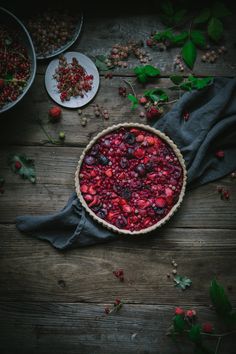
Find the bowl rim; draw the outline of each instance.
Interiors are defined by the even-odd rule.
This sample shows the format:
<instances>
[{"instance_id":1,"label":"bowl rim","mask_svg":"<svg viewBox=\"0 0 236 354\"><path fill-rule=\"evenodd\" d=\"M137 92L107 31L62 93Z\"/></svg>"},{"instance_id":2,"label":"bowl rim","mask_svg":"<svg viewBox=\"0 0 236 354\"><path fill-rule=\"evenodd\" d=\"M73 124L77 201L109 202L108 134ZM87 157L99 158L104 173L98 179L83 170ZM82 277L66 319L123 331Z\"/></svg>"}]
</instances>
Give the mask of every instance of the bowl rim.
<instances>
[{"instance_id":1,"label":"bowl rim","mask_svg":"<svg viewBox=\"0 0 236 354\"><path fill-rule=\"evenodd\" d=\"M120 234L129 235L138 235L148 233L152 231L165 224L176 211L180 206L183 200L185 194L187 178L187 172L184 159L179 149L176 145L167 135L160 131L150 126L138 123L119 123L121 124L113 125L103 130L94 137L85 148L82 152L75 173L75 187L77 195L82 205L92 218L100 224L104 226L108 229L116 232ZM100 138L105 135L123 127L135 127L143 129L149 131L164 140L173 150L181 165L183 172L183 181L179 198L176 204L172 207L167 215L159 221L153 225L147 228L137 231L133 231L122 229L117 228L115 225L111 224L100 218L89 208L81 193L80 188L80 179L79 177L80 171L85 155L96 142Z\"/></svg>"},{"instance_id":2,"label":"bowl rim","mask_svg":"<svg viewBox=\"0 0 236 354\"><path fill-rule=\"evenodd\" d=\"M31 76L28 82L26 87L23 91L17 98L15 101L11 102L11 106L7 105L0 109L0 114L5 112L12 108L23 98L30 88L35 78L37 66L36 56L34 46L31 38L29 34L29 33L24 25L18 18L18 17L8 10L3 7L0 6L0 11L7 13L8 15L14 19L23 30L25 33L30 45L32 52L32 67Z\"/></svg>"}]
</instances>

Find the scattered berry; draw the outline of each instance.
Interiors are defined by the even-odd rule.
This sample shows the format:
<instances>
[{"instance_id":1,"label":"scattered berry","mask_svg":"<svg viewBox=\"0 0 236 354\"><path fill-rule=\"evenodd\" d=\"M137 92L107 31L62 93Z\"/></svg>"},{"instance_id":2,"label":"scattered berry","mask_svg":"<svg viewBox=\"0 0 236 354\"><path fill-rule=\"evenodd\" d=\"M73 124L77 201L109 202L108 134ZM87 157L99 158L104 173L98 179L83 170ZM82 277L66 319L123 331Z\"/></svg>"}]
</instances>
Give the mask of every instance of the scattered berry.
<instances>
[{"instance_id":1,"label":"scattered berry","mask_svg":"<svg viewBox=\"0 0 236 354\"><path fill-rule=\"evenodd\" d=\"M57 121L61 116L62 111L60 107L56 106L55 106L49 109L49 115L52 119L53 121Z\"/></svg>"},{"instance_id":2,"label":"scattered berry","mask_svg":"<svg viewBox=\"0 0 236 354\"><path fill-rule=\"evenodd\" d=\"M110 311L109 307L105 307L104 310L105 314L109 314L110 312Z\"/></svg>"},{"instance_id":3,"label":"scattered berry","mask_svg":"<svg viewBox=\"0 0 236 354\"><path fill-rule=\"evenodd\" d=\"M189 318L194 318L196 315L196 311L194 310L187 310L186 312L186 316Z\"/></svg>"},{"instance_id":4,"label":"scattered berry","mask_svg":"<svg viewBox=\"0 0 236 354\"><path fill-rule=\"evenodd\" d=\"M184 112L183 115L184 120L187 121L189 120L190 114L189 112Z\"/></svg>"},{"instance_id":5,"label":"scattered berry","mask_svg":"<svg viewBox=\"0 0 236 354\"><path fill-rule=\"evenodd\" d=\"M114 276L117 277L122 283L124 280L124 273L123 269L118 269L115 271L113 271Z\"/></svg>"},{"instance_id":6,"label":"scattered berry","mask_svg":"<svg viewBox=\"0 0 236 354\"><path fill-rule=\"evenodd\" d=\"M224 151L222 150L218 150L218 152L217 150L215 154L217 158L222 159L224 158Z\"/></svg>"},{"instance_id":7,"label":"scattered berry","mask_svg":"<svg viewBox=\"0 0 236 354\"><path fill-rule=\"evenodd\" d=\"M60 133L59 131L59 138L60 140L64 140L65 138L65 134L62 130Z\"/></svg>"},{"instance_id":8,"label":"scattered berry","mask_svg":"<svg viewBox=\"0 0 236 354\"><path fill-rule=\"evenodd\" d=\"M16 161L15 164L15 169L18 170L22 167L22 164L18 161Z\"/></svg>"},{"instance_id":9,"label":"scattered berry","mask_svg":"<svg viewBox=\"0 0 236 354\"><path fill-rule=\"evenodd\" d=\"M185 312L182 308L178 307L176 307L175 310L175 315L184 315L185 313Z\"/></svg>"},{"instance_id":10,"label":"scattered berry","mask_svg":"<svg viewBox=\"0 0 236 354\"><path fill-rule=\"evenodd\" d=\"M208 333L212 333L213 331L213 325L211 323L207 322L208 323L204 323L202 326L202 328L203 332Z\"/></svg>"}]
</instances>

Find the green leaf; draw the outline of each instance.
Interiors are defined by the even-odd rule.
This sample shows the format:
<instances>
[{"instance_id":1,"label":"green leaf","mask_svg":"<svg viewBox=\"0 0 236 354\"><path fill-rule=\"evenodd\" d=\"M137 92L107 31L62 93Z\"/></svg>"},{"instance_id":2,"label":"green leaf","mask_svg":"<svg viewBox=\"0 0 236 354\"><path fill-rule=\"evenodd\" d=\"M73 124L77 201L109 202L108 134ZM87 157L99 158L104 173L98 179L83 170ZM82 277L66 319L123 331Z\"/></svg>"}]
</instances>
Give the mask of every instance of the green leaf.
<instances>
[{"instance_id":1,"label":"green leaf","mask_svg":"<svg viewBox=\"0 0 236 354\"><path fill-rule=\"evenodd\" d=\"M217 18L216 17L212 17L209 22L208 24L208 28L207 29L209 37L214 41L217 42L220 40L223 34L223 25L221 21Z\"/></svg>"},{"instance_id":2,"label":"green leaf","mask_svg":"<svg viewBox=\"0 0 236 354\"><path fill-rule=\"evenodd\" d=\"M174 278L174 282L176 283L175 286L182 289L183 290L184 290L188 287L190 287L192 283L191 279L188 278L184 276L176 275Z\"/></svg>"},{"instance_id":3,"label":"green leaf","mask_svg":"<svg viewBox=\"0 0 236 354\"><path fill-rule=\"evenodd\" d=\"M183 44L188 37L188 32L186 31L184 31L179 34L172 36L172 38L170 38L171 42L174 44L179 45Z\"/></svg>"},{"instance_id":4,"label":"green leaf","mask_svg":"<svg viewBox=\"0 0 236 354\"><path fill-rule=\"evenodd\" d=\"M213 306L214 306L216 311L220 316L224 317L229 315L232 310L232 306L227 296L223 287L214 279L211 283L210 290L210 296Z\"/></svg>"},{"instance_id":5,"label":"green leaf","mask_svg":"<svg viewBox=\"0 0 236 354\"><path fill-rule=\"evenodd\" d=\"M136 75L138 80L142 83L146 83L150 77L155 77L160 75L160 71L159 69L154 67L150 65L145 65L147 66L142 66L136 67L134 68L134 72Z\"/></svg>"},{"instance_id":6,"label":"green leaf","mask_svg":"<svg viewBox=\"0 0 236 354\"><path fill-rule=\"evenodd\" d=\"M170 0L166 0L162 2L161 5L161 9L164 14L168 16L172 16L174 13L173 5L172 4Z\"/></svg>"},{"instance_id":7,"label":"green leaf","mask_svg":"<svg viewBox=\"0 0 236 354\"><path fill-rule=\"evenodd\" d=\"M202 31L194 30L191 33L191 38L194 44L199 47L205 47L206 45L206 39Z\"/></svg>"},{"instance_id":8,"label":"green leaf","mask_svg":"<svg viewBox=\"0 0 236 354\"><path fill-rule=\"evenodd\" d=\"M138 101L137 97L133 96L135 95L130 94L126 97L132 102L131 110L135 110L133 109L137 108L138 104L139 101Z\"/></svg>"},{"instance_id":9,"label":"green leaf","mask_svg":"<svg viewBox=\"0 0 236 354\"><path fill-rule=\"evenodd\" d=\"M170 78L170 79L175 85L179 85L184 79L184 77L180 75L172 75Z\"/></svg>"},{"instance_id":10,"label":"green leaf","mask_svg":"<svg viewBox=\"0 0 236 354\"><path fill-rule=\"evenodd\" d=\"M194 78L194 81L192 81L192 88L197 89L202 89L209 85L213 83L213 77L208 77L204 78Z\"/></svg>"},{"instance_id":11,"label":"green leaf","mask_svg":"<svg viewBox=\"0 0 236 354\"><path fill-rule=\"evenodd\" d=\"M8 81L12 81L13 77L13 74L11 73L7 73L4 78L4 80Z\"/></svg>"},{"instance_id":12,"label":"green leaf","mask_svg":"<svg viewBox=\"0 0 236 354\"><path fill-rule=\"evenodd\" d=\"M173 36L173 32L170 30L166 30L164 31L158 32L154 35L153 39L154 37L154 40L159 41L163 41L167 39L172 40Z\"/></svg>"},{"instance_id":13,"label":"green leaf","mask_svg":"<svg viewBox=\"0 0 236 354\"><path fill-rule=\"evenodd\" d=\"M181 22L184 18L187 12L187 10L186 9L182 9L178 11L174 14L173 19L174 23L177 24L181 23Z\"/></svg>"},{"instance_id":14,"label":"green leaf","mask_svg":"<svg viewBox=\"0 0 236 354\"><path fill-rule=\"evenodd\" d=\"M217 1L213 4L212 9L212 16L217 17L215 18L220 18L231 15L232 14L228 9L223 2Z\"/></svg>"},{"instance_id":15,"label":"green leaf","mask_svg":"<svg viewBox=\"0 0 236 354\"><path fill-rule=\"evenodd\" d=\"M193 22L196 24L202 24L207 22L209 18L211 13L209 8L204 8L206 9L203 9L199 16L196 17Z\"/></svg>"},{"instance_id":16,"label":"green leaf","mask_svg":"<svg viewBox=\"0 0 236 354\"><path fill-rule=\"evenodd\" d=\"M183 333L185 325L184 317L181 315L175 315L173 319L173 323L174 329L177 333Z\"/></svg>"},{"instance_id":17,"label":"green leaf","mask_svg":"<svg viewBox=\"0 0 236 354\"><path fill-rule=\"evenodd\" d=\"M159 69L154 67L150 65L146 65L145 67L144 65L144 73L147 75L151 77L155 77L160 75L160 71Z\"/></svg>"},{"instance_id":18,"label":"green leaf","mask_svg":"<svg viewBox=\"0 0 236 354\"><path fill-rule=\"evenodd\" d=\"M192 326L189 332L189 338L192 342L196 343L200 343L202 338L201 337L201 326L198 324L196 324Z\"/></svg>"},{"instance_id":19,"label":"green leaf","mask_svg":"<svg viewBox=\"0 0 236 354\"><path fill-rule=\"evenodd\" d=\"M103 55L98 55L96 56L95 57L95 63L96 67L100 70L98 71L106 71L111 69L113 67L108 67L106 63L105 64L105 60L108 59Z\"/></svg>"},{"instance_id":20,"label":"green leaf","mask_svg":"<svg viewBox=\"0 0 236 354\"><path fill-rule=\"evenodd\" d=\"M194 43L190 40L188 40L185 44L181 51L182 57L187 66L191 69L193 68L196 59L197 53L196 48Z\"/></svg>"},{"instance_id":21,"label":"green leaf","mask_svg":"<svg viewBox=\"0 0 236 354\"><path fill-rule=\"evenodd\" d=\"M9 158L9 163L12 170L14 172L19 175L24 179L28 179L31 183L35 183L36 181L36 174L35 169L34 160L31 159L22 154L17 154L15 155L10 155ZM20 164L21 167L20 168L16 168L16 165L15 167L16 162Z\"/></svg>"},{"instance_id":22,"label":"green leaf","mask_svg":"<svg viewBox=\"0 0 236 354\"><path fill-rule=\"evenodd\" d=\"M154 89L147 90L144 92L144 96L148 98L154 102L164 101L168 101L168 95L162 90L158 88L154 88Z\"/></svg>"}]
</instances>

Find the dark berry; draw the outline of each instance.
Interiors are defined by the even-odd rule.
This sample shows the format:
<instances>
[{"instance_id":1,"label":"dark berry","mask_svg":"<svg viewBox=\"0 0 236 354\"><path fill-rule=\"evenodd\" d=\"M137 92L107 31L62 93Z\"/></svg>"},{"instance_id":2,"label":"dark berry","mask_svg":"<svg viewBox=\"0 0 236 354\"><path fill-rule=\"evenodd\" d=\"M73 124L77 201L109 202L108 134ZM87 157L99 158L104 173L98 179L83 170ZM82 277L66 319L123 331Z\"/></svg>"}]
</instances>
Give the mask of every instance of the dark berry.
<instances>
[{"instance_id":1,"label":"dark berry","mask_svg":"<svg viewBox=\"0 0 236 354\"><path fill-rule=\"evenodd\" d=\"M99 154L98 160L100 164L104 165L108 165L109 164L109 160L106 156L101 154L100 156Z\"/></svg>"},{"instance_id":2,"label":"dark berry","mask_svg":"<svg viewBox=\"0 0 236 354\"><path fill-rule=\"evenodd\" d=\"M120 161L120 164L121 168L125 169L126 168L127 168L129 164L126 158L122 157Z\"/></svg>"},{"instance_id":3,"label":"dark berry","mask_svg":"<svg viewBox=\"0 0 236 354\"><path fill-rule=\"evenodd\" d=\"M124 188L123 190L122 188L120 194L124 199L129 200L131 197L131 192L129 188Z\"/></svg>"},{"instance_id":4,"label":"dark berry","mask_svg":"<svg viewBox=\"0 0 236 354\"><path fill-rule=\"evenodd\" d=\"M119 216L116 221L115 223L118 228L122 228L126 227L127 223L127 221L125 217L123 216Z\"/></svg>"},{"instance_id":5,"label":"dark berry","mask_svg":"<svg viewBox=\"0 0 236 354\"><path fill-rule=\"evenodd\" d=\"M137 168L135 169L139 176L142 177L146 175L146 171L145 166L144 164L139 164L135 167Z\"/></svg>"},{"instance_id":6,"label":"dark berry","mask_svg":"<svg viewBox=\"0 0 236 354\"><path fill-rule=\"evenodd\" d=\"M135 135L133 133L127 132L124 136L124 138L125 142L131 145L135 143L136 139Z\"/></svg>"},{"instance_id":7,"label":"dark berry","mask_svg":"<svg viewBox=\"0 0 236 354\"><path fill-rule=\"evenodd\" d=\"M92 156L89 155L85 157L85 163L88 165L94 165L95 163L95 158Z\"/></svg>"},{"instance_id":8,"label":"dark berry","mask_svg":"<svg viewBox=\"0 0 236 354\"><path fill-rule=\"evenodd\" d=\"M97 144L93 146L90 152L91 155L93 156L97 156L99 152L99 145Z\"/></svg>"},{"instance_id":9,"label":"dark berry","mask_svg":"<svg viewBox=\"0 0 236 354\"><path fill-rule=\"evenodd\" d=\"M101 218L102 219L104 219L107 215L107 210L103 208L104 209L100 209L97 214L97 216Z\"/></svg>"},{"instance_id":10,"label":"dark berry","mask_svg":"<svg viewBox=\"0 0 236 354\"><path fill-rule=\"evenodd\" d=\"M157 215L162 215L164 213L165 209L160 207L154 206L153 209Z\"/></svg>"},{"instance_id":11,"label":"dark berry","mask_svg":"<svg viewBox=\"0 0 236 354\"><path fill-rule=\"evenodd\" d=\"M145 166L146 171L150 172L153 171L153 163L152 162L148 162Z\"/></svg>"},{"instance_id":12,"label":"dark berry","mask_svg":"<svg viewBox=\"0 0 236 354\"><path fill-rule=\"evenodd\" d=\"M130 159L134 158L134 149L133 148L129 148L128 147L126 156L129 160Z\"/></svg>"}]
</instances>

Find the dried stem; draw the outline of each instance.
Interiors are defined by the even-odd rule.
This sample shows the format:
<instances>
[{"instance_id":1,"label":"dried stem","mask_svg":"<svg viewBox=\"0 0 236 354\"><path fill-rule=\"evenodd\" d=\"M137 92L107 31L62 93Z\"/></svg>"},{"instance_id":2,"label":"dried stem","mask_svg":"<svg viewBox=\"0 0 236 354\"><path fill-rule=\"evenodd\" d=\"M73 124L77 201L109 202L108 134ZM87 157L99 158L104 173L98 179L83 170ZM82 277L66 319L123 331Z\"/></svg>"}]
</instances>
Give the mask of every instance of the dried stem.
<instances>
[{"instance_id":1,"label":"dried stem","mask_svg":"<svg viewBox=\"0 0 236 354\"><path fill-rule=\"evenodd\" d=\"M134 96L137 97L137 95L136 94L133 86L132 83L127 80L123 80L131 89Z\"/></svg>"}]
</instances>

